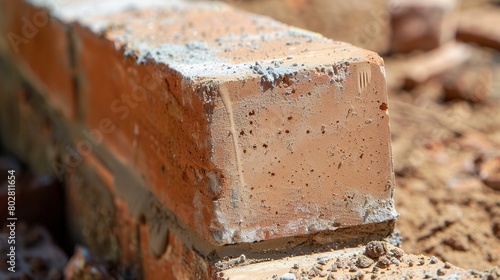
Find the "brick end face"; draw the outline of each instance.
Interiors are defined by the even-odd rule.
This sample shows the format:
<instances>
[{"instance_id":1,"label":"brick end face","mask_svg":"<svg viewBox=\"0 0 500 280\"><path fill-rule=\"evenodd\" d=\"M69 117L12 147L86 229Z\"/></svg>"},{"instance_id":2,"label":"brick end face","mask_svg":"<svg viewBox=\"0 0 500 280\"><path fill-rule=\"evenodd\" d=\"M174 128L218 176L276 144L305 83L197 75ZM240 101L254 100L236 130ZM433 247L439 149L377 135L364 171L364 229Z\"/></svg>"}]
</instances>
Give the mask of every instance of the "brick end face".
<instances>
[{"instance_id":1,"label":"brick end face","mask_svg":"<svg viewBox=\"0 0 500 280\"><path fill-rule=\"evenodd\" d=\"M381 66L369 61L331 65L325 64L296 72L286 76L287 82L262 93L261 76L244 82L232 81L219 85L219 105L215 107L211 128L214 139L214 161L223 171L221 198L216 201L215 237L226 243L246 242L305 234L368 223L382 222L396 218L391 201L393 182L391 173L385 171L391 169L391 160L386 96L385 91L385 79ZM341 82L333 81L336 75L354 77ZM247 92L258 92L253 96Z\"/></svg>"}]
</instances>

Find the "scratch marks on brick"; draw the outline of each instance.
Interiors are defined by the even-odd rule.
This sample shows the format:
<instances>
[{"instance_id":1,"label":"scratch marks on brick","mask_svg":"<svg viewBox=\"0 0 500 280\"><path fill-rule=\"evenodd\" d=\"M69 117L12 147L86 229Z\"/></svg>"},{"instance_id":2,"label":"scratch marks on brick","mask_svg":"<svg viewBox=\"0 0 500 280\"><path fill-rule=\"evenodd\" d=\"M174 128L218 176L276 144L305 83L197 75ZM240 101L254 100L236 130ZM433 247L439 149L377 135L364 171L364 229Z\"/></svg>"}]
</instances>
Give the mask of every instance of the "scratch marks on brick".
<instances>
[{"instance_id":1,"label":"scratch marks on brick","mask_svg":"<svg viewBox=\"0 0 500 280\"><path fill-rule=\"evenodd\" d=\"M225 85L220 85L219 92L227 112L230 124L230 133L232 137L235 156L236 160L238 175L239 182L240 186L246 186L246 185L243 173L242 160L241 152L238 147L239 145L238 138L235 127L234 116L231 100L229 95L229 91ZM237 199L235 196L231 199Z\"/></svg>"},{"instance_id":2,"label":"scratch marks on brick","mask_svg":"<svg viewBox=\"0 0 500 280\"><path fill-rule=\"evenodd\" d=\"M359 66L357 77L358 77L358 89L360 93L363 93L364 91L369 85L371 81L371 69L369 66L369 65L364 64Z\"/></svg>"}]
</instances>

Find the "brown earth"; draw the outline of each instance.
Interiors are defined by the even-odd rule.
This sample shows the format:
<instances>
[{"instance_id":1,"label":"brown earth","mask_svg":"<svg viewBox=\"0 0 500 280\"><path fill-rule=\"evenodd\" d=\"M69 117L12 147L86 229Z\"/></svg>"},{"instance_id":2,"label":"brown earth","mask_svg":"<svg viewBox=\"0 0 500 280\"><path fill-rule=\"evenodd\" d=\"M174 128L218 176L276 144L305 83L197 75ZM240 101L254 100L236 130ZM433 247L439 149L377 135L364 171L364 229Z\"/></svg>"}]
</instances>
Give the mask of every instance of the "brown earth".
<instances>
[{"instance_id":1,"label":"brown earth","mask_svg":"<svg viewBox=\"0 0 500 280\"><path fill-rule=\"evenodd\" d=\"M397 183L395 195L396 208L400 215L396 226L403 238L402 247L407 253L432 255L466 269L484 270L500 265L500 192L498 188L498 179L500 147L500 94L495 83L498 65L493 64L490 59L487 65L493 78L488 86L487 96L483 101L474 103L460 98L444 103L444 78L437 78L414 89L410 92L393 89L390 93L389 109L391 118L394 162ZM494 174L487 174L487 169L498 173ZM391 59L387 59L387 64L391 65ZM387 76L391 77L390 69ZM484 77L480 75L478 80Z\"/></svg>"}]
</instances>

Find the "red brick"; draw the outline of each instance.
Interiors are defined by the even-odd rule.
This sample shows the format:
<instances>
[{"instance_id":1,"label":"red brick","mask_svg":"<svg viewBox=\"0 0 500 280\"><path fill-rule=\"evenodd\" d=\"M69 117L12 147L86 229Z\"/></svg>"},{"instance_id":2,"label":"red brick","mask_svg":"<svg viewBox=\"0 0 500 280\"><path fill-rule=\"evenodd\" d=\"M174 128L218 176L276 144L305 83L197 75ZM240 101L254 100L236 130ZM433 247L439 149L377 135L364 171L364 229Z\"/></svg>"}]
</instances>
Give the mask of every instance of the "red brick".
<instances>
[{"instance_id":1,"label":"red brick","mask_svg":"<svg viewBox=\"0 0 500 280\"><path fill-rule=\"evenodd\" d=\"M387 65L388 71L393 74L388 82L390 88L406 87L407 89L411 89L432 79L438 78L442 78L445 74L450 72L456 68L463 65L470 60L474 52L471 47L464 43L450 42L438 48L425 53L419 53L407 58L388 61Z\"/></svg>"},{"instance_id":2,"label":"red brick","mask_svg":"<svg viewBox=\"0 0 500 280\"><path fill-rule=\"evenodd\" d=\"M464 11L459 15L458 22L458 27L457 38L462 41L475 43L492 48L500 49L500 32L496 27L500 22L500 7L490 5L486 5L480 7Z\"/></svg>"},{"instance_id":3,"label":"red brick","mask_svg":"<svg viewBox=\"0 0 500 280\"><path fill-rule=\"evenodd\" d=\"M150 238L150 234L147 225L141 225L140 229L142 256L142 266L144 279L216 279L215 274L216 269L214 262L210 262L202 258L193 250L187 247L175 234L169 233L167 239L167 245L166 250L159 258L152 254L149 248Z\"/></svg>"},{"instance_id":4,"label":"red brick","mask_svg":"<svg viewBox=\"0 0 500 280\"><path fill-rule=\"evenodd\" d=\"M2 147L21 159L21 161L29 164L32 171L36 174L48 174L52 172L51 165L58 153L58 149L55 144L57 136L61 142L67 137L68 133L62 133L61 122L56 119L59 114L53 112L50 107L39 99L41 93L37 86L30 84L30 80L26 72L19 70L12 61L0 56L0 105L2 108L0 111L0 127L1 143Z\"/></svg>"},{"instance_id":5,"label":"red brick","mask_svg":"<svg viewBox=\"0 0 500 280\"><path fill-rule=\"evenodd\" d=\"M398 3L398 8L393 11L391 19L391 52L409 52L417 50L432 50L442 45L442 44L453 40L455 36L456 25L454 21L453 12L457 4L455 0L426 1L408 0L400 0Z\"/></svg>"},{"instance_id":6,"label":"red brick","mask_svg":"<svg viewBox=\"0 0 500 280\"><path fill-rule=\"evenodd\" d=\"M393 183L384 68L382 60L375 54L343 43L333 42L317 35L293 29L265 18L252 16L221 5L196 4L180 4L173 8L167 5L161 8L133 10L79 18L83 25L95 30L104 22L109 23L102 37L79 24L73 27L82 46L77 59L83 70L79 79L87 81L82 87L85 98L84 118L90 129L99 129L103 121L114 124L114 132L103 133L104 150L110 150L141 185L149 188L162 205L200 236L216 245L256 241L333 231L339 228L382 223L396 219L392 199ZM145 100L125 101L123 97L132 96L140 91L146 92ZM65 6L59 14L69 13L71 6ZM115 182L119 194L124 187ZM105 155L95 149L99 159ZM168 28L169 34L160 33ZM134 202L124 198L129 205Z\"/></svg>"},{"instance_id":7,"label":"red brick","mask_svg":"<svg viewBox=\"0 0 500 280\"><path fill-rule=\"evenodd\" d=\"M50 102L68 118L75 119L77 115L76 106L77 99L74 78L74 69L70 58L72 45L67 35L66 26L51 17L46 9L36 8L24 1L1 0L0 5L0 40L5 47L6 55L11 55L16 58L16 62L30 73L39 85L43 87L45 94L50 95ZM55 6L57 0L47 2Z\"/></svg>"},{"instance_id":8,"label":"red brick","mask_svg":"<svg viewBox=\"0 0 500 280\"><path fill-rule=\"evenodd\" d=\"M444 100L448 101L457 100L465 100L474 103L480 103L486 101L490 96L493 86L493 75L494 69L490 66L486 66L467 66L456 69L444 77L443 87L444 91Z\"/></svg>"},{"instance_id":9,"label":"red brick","mask_svg":"<svg viewBox=\"0 0 500 280\"><path fill-rule=\"evenodd\" d=\"M101 256L105 256L125 267L138 269L139 248L138 229L137 221L130 216L127 206L116 194L114 188L114 176L95 156L89 155L70 173L66 173L66 188L68 219L75 242L89 246L93 251Z\"/></svg>"}]
</instances>

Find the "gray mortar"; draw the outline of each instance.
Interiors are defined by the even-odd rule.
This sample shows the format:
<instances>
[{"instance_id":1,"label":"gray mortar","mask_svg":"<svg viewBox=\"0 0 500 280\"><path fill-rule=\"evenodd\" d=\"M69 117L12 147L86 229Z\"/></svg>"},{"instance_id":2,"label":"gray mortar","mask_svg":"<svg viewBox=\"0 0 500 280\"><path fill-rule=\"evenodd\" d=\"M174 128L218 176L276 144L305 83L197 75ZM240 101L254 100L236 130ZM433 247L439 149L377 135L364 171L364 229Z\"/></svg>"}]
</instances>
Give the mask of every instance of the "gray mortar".
<instances>
[{"instance_id":1,"label":"gray mortar","mask_svg":"<svg viewBox=\"0 0 500 280\"><path fill-rule=\"evenodd\" d=\"M298 70L297 65L290 67L281 67L281 62L275 62L275 66L269 66L264 68L259 62L255 62L255 64L249 67L254 73L262 76L261 84L265 92L266 88L265 84L269 84L275 87L278 85L278 81L283 80L287 75L292 76L296 75Z\"/></svg>"},{"instance_id":2,"label":"gray mortar","mask_svg":"<svg viewBox=\"0 0 500 280\"><path fill-rule=\"evenodd\" d=\"M152 47L144 41L140 43L127 48L125 52L130 53L136 51L138 52L137 61L138 64L143 64L151 60L157 63L162 63L170 66L175 69L177 65L192 65L217 62L216 63L226 62L218 56L218 52L214 50L204 42L198 41L192 41L183 45L175 44L162 44L155 47Z\"/></svg>"},{"instance_id":3,"label":"gray mortar","mask_svg":"<svg viewBox=\"0 0 500 280\"><path fill-rule=\"evenodd\" d=\"M177 9L192 5L202 6L216 10L223 4L219 3L191 3L181 0L118 0L93 0L95 1L85 0L25 0L35 6L49 9L52 15L66 23L74 21L78 21L96 33L100 34L109 26L108 22L104 20L99 22L95 22L91 20L87 20L87 17L96 16L100 16L117 13L129 10L135 10L147 8L154 8L161 9L167 7ZM90 1L94 5L89 5Z\"/></svg>"}]
</instances>

